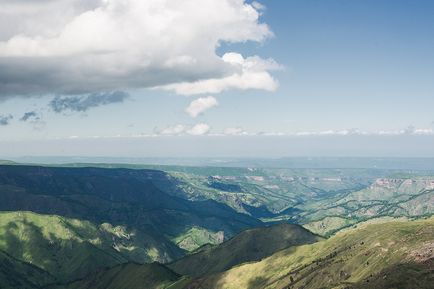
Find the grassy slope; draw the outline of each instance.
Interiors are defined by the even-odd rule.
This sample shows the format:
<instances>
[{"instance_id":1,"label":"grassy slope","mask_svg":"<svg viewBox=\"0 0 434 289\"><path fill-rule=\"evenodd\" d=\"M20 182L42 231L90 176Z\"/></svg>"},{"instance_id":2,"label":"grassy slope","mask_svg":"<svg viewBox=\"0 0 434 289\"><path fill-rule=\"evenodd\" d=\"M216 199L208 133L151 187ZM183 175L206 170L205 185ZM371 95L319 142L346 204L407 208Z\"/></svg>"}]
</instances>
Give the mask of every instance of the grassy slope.
<instances>
[{"instance_id":1,"label":"grassy slope","mask_svg":"<svg viewBox=\"0 0 434 289\"><path fill-rule=\"evenodd\" d=\"M246 262L259 260L287 247L316 242L321 239L300 226L287 224L281 224L269 227L246 230L242 232L233 238L215 247L207 248L195 254L189 255L169 265L171 269L180 274L196 277L212 273L224 271L236 265Z\"/></svg>"},{"instance_id":2,"label":"grassy slope","mask_svg":"<svg viewBox=\"0 0 434 289\"><path fill-rule=\"evenodd\" d=\"M304 212L301 215L300 221L310 230L322 235L330 235L338 230L356 223L362 222L370 219L387 216L416 218L428 216L434 214L434 191L432 187L434 181L434 177L421 177L413 176L408 178L398 179L379 179L365 189L346 194L338 198L336 197L312 202L303 208Z\"/></svg>"},{"instance_id":3,"label":"grassy slope","mask_svg":"<svg viewBox=\"0 0 434 289\"><path fill-rule=\"evenodd\" d=\"M226 204L238 211L249 214L266 222L271 222L289 219L293 222L305 225L309 230L324 236L329 236L341 229L366 220L385 216L418 218L434 214L434 178L431 172L408 172L393 170L314 169L247 169L235 171L221 169L214 172L217 176L210 178L206 169L202 172L197 167L195 171L171 171L172 176L178 179L183 190L179 191L180 196L190 199L209 198Z\"/></svg>"},{"instance_id":4,"label":"grassy slope","mask_svg":"<svg viewBox=\"0 0 434 289\"><path fill-rule=\"evenodd\" d=\"M261 225L260 221L238 213L226 206L212 201L193 202L167 194L177 190L177 184L162 171L117 169L36 167L28 166L0 166L0 211L31 211L43 214L51 214L91 221L96 224L109 223L116 227L123 226L135 232L129 235L135 238L142 250L134 250L132 261L141 262L157 261L167 262L182 256L185 252L171 241L180 237L187 238L189 232L196 233L192 228L198 228L209 233L202 235L210 238L189 238L188 247L193 249L206 243L216 241L215 234L223 230L225 238L229 238L241 230Z\"/></svg>"},{"instance_id":5,"label":"grassy slope","mask_svg":"<svg viewBox=\"0 0 434 289\"><path fill-rule=\"evenodd\" d=\"M16 259L31 264L52 274L60 280L69 280L82 277L89 272L104 266L112 266L129 260L111 246L116 234L97 227L90 222L56 216L49 216L26 212L1 212L0 217L0 249Z\"/></svg>"},{"instance_id":6,"label":"grassy slope","mask_svg":"<svg viewBox=\"0 0 434 289\"><path fill-rule=\"evenodd\" d=\"M4 252L0 251L0 288L5 289L37 289L46 284L54 281L54 277L48 273L41 269L26 263L20 261L16 259Z\"/></svg>"},{"instance_id":7,"label":"grassy slope","mask_svg":"<svg viewBox=\"0 0 434 289\"><path fill-rule=\"evenodd\" d=\"M47 202L55 202L50 208L64 206L68 207L66 211L70 216L80 218L94 218L93 212L98 212L98 218L102 218L111 223L130 223L143 213L140 209L133 211L130 205L114 205L106 197L113 198L116 190L122 195L131 196L131 191L143 192L139 187L148 186L148 192L165 193L159 196L163 202L145 201L155 204L161 210L145 213L151 215L146 220L152 220L152 228L162 231L163 236L156 243L165 243L165 247L171 247L170 241L162 239L167 237L179 244L181 248L191 251L207 242L216 243L216 234L223 228L226 239L239 231L253 225L243 226L238 219L236 229L223 222L215 225L212 219L197 218L193 220L189 217L196 214L184 214L186 205L173 211L173 202L175 197L191 200L213 200L225 204L239 212L245 213L267 222L272 222L289 219L293 222L304 225L310 230L321 235L328 236L345 227L374 218L385 216L423 217L434 213L434 190L429 189L434 179L428 172L408 172L392 170L350 169L272 169L160 166L105 164L91 164L95 166L114 168L109 170L87 168L88 164L69 164L80 168L48 168L28 167L33 173L24 172L23 166L16 166L19 173L11 177L7 176L6 183L16 183L16 175L20 176L22 180L30 181L22 187L31 185L41 191L41 185L37 180L43 180L62 194L54 200L47 198ZM167 256L161 255L153 260L160 261L179 258L182 252L172 245ZM127 216L119 212L123 210L122 206L131 211L130 220L118 220L120 216ZM97 191L102 187L109 188L104 196ZM141 168L152 168L165 169L166 173ZM165 222L168 218L181 221L172 223ZM38 211L42 213L60 214L55 211ZM4 182L0 166L0 183ZM381 184L382 177L391 182ZM120 167L127 167L135 170L115 169ZM103 207L104 211L97 210L96 206ZM3 201L0 194L0 210ZM192 213L196 209L186 208ZM68 190L78 194L73 196ZM111 216L103 215L110 211ZM113 182L114 178L121 182ZM26 195L21 199L28 199Z\"/></svg>"},{"instance_id":8,"label":"grassy slope","mask_svg":"<svg viewBox=\"0 0 434 289\"><path fill-rule=\"evenodd\" d=\"M236 289L247 288L251 289L260 288L348 288L352 286L356 288L412 288L414 287L374 287L366 286L366 283L381 284L381 282L389 284L413 279L422 269L429 273L423 279L419 278L419 282L432 281L434 273L428 262L434 258L434 218L426 220L403 222L398 221L375 224L364 224L353 230L347 230L337 234L329 239L313 244L283 250L259 262L241 265L223 273L215 274L192 283L188 288L232 288ZM402 268L407 265L411 269L397 274L396 268ZM433 283L427 283L414 288L428 288ZM392 276L389 283L383 280L388 278L385 272ZM414 266L419 266L417 271Z\"/></svg>"},{"instance_id":9,"label":"grassy slope","mask_svg":"<svg viewBox=\"0 0 434 289\"><path fill-rule=\"evenodd\" d=\"M175 289L184 287L184 286L188 280L175 273L163 265L156 263L142 265L133 263L129 263L116 266L105 270L101 270L82 279L65 285L51 286L48 289L119 289L123 288L134 289L161 289L166 288Z\"/></svg>"}]
</instances>

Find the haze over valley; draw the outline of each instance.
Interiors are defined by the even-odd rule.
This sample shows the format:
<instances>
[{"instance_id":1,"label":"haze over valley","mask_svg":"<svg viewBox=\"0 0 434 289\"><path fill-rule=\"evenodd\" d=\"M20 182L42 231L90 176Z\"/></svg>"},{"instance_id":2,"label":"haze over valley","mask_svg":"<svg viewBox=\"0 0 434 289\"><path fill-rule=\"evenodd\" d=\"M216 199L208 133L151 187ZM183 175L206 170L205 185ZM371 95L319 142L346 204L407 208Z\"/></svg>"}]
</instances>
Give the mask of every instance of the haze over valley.
<instances>
[{"instance_id":1,"label":"haze over valley","mask_svg":"<svg viewBox=\"0 0 434 289\"><path fill-rule=\"evenodd\" d=\"M0 289L434 289L434 1L425 0L181 0L0 0Z\"/></svg>"}]
</instances>

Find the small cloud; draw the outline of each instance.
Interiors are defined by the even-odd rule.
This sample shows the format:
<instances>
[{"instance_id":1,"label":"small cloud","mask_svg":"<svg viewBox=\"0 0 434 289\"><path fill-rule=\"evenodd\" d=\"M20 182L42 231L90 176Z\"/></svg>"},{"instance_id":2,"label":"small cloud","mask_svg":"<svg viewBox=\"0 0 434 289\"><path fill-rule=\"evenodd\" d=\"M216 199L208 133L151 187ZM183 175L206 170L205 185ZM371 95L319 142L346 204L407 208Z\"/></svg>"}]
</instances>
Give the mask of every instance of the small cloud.
<instances>
[{"instance_id":1,"label":"small cloud","mask_svg":"<svg viewBox=\"0 0 434 289\"><path fill-rule=\"evenodd\" d=\"M414 133L416 129L413 125L409 125L404 131L403 133L406 134L414 134Z\"/></svg>"},{"instance_id":2,"label":"small cloud","mask_svg":"<svg viewBox=\"0 0 434 289\"><path fill-rule=\"evenodd\" d=\"M207 134L210 130L210 126L204 123L200 123L193 126L193 127L186 131L188 134L196 136L200 135L204 135Z\"/></svg>"},{"instance_id":3,"label":"small cloud","mask_svg":"<svg viewBox=\"0 0 434 289\"><path fill-rule=\"evenodd\" d=\"M190 116L194 118L201 114L205 111L213 107L218 105L217 99L212 96L207 96L209 97L205 97L199 98L191 102L189 106L185 110Z\"/></svg>"},{"instance_id":4,"label":"small cloud","mask_svg":"<svg viewBox=\"0 0 434 289\"><path fill-rule=\"evenodd\" d=\"M20 119L20 121L25 122L32 124L34 129L39 130L43 129L44 128L46 124L42 119L42 115L39 113L35 111L31 111L24 113L24 114Z\"/></svg>"},{"instance_id":5,"label":"small cloud","mask_svg":"<svg viewBox=\"0 0 434 289\"><path fill-rule=\"evenodd\" d=\"M245 135L249 134L240 127L234 127L232 128L226 128L224 131L224 135L233 135L231 136L240 135Z\"/></svg>"},{"instance_id":6,"label":"small cloud","mask_svg":"<svg viewBox=\"0 0 434 289\"><path fill-rule=\"evenodd\" d=\"M160 131L157 131L157 134L162 135L179 135L185 132L186 128L184 125L178 124L176 125L167 127L164 129Z\"/></svg>"},{"instance_id":7,"label":"small cloud","mask_svg":"<svg viewBox=\"0 0 434 289\"><path fill-rule=\"evenodd\" d=\"M434 134L434 130L430 128L425 128L427 129L421 128L416 128L418 129L414 129L413 134L418 135L432 135Z\"/></svg>"},{"instance_id":8,"label":"small cloud","mask_svg":"<svg viewBox=\"0 0 434 289\"><path fill-rule=\"evenodd\" d=\"M0 126L5 126L10 124L10 122L13 118L13 116L9 114L10 115L0 115Z\"/></svg>"},{"instance_id":9,"label":"small cloud","mask_svg":"<svg viewBox=\"0 0 434 289\"><path fill-rule=\"evenodd\" d=\"M26 122L27 121L39 121L41 120L41 116L36 112L34 111L30 111L30 112L23 113L25 114L20 118L20 121Z\"/></svg>"},{"instance_id":10,"label":"small cloud","mask_svg":"<svg viewBox=\"0 0 434 289\"><path fill-rule=\"evenodd\" d=\"M265 10L267 8L264 5L256 1L253 1L251 4L256 10L261 11Z\"/></svg>"},{"instance_id":11,"label":"small cloud","mask_svg":"<svg viewBox=\"0 0 434 289\"><path fill-rule=\"evenodd\" d=\"M187 135L185 134L192 135L202 135L207 134L210 130L210 126L204 123L200 123L193 126L188 126L180 124L172 125L174 126L169 126L161 130L157 129L158 128L154 129L154 135L157 136L174 136Z\"/></svg>"},{"instance_id":12,"label":"small cloud","mask_svg":"<svg viewBox=\"0 0 434 289\"><path fill-rule=\"evenodd\" d=\"M121 103L130 96L128 93L121 91L116 91L112 92L98 93L94 93L84 96L70 96L64 97L60 96L56 96L49 104L53 111L60 113L65 111L82 112L86 112L88 109L114 103Z\"/></svg>"},{"instance_id":13,"label":"small cloud","mask_svg":"<svg viewBox=\"0 0 434 289\"><path fill-rule=\"evenodd\" d=\"M287 135L287 134L280 132L261 132L257 133L257 135L262 136L283 136Z\"/></svg>"}]
</instances>

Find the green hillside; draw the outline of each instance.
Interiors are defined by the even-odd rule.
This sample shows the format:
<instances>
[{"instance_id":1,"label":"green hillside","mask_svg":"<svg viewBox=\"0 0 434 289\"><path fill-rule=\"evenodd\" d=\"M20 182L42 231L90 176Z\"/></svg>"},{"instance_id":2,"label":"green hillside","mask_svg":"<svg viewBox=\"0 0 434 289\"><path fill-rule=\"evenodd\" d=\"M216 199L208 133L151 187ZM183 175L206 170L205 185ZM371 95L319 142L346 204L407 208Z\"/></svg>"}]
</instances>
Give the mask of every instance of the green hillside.
<instances>
[{"instance_id":1,"label":"green hillside","mask_svg":"<svg viewBox=\"0 0 434 289\"><path fill-rule=\"evenodd\" d=\"M52 283L55 279L54 277L45 271L37 267L27 263L20 261L16 259L4 252L0 250L0 289L36 289L41 288L44 284Z\"/></svg>"},{"instance_id":2,"label":"green hillside","mask_svg":"<svg viewBox=\"0 0 434 289\"><path fill-rule=\"evenodd\" d=\"M178 190L172 190L171 194L193 201L211 199L229 206L239 212L250 215L264 222L277 222L289 220L293 223L304 225L310 230L324 236L329 236L341 229L363 221L384 216L418 218L432 215L434 211L434 177L432 171L417 171L382 169L312 169L242 168L160 166L177 184Z\"/></svg>"},{"instance_id":3,"label":"green hillside","mask_svg":"<svg viewBox=\"0 0 434 289\"><path fill-rule=\"evenodd\" d=\"M125 264L119 265L109 269L101 270L82 279L65 285L50 286L46 289L119 289L123 288L127 289L172 289L183 288L188 280L175 273L163 265L156 263L142 265L140 264L129 263Z\"/></svg>"},{"instance_id":4,"label":"green hillside","mask_svg":"<svg viewBox=\"0 0 434 289\"><path fill-rule=\"evenodd\" d=\"M0 184L10 186L0 197L5 204L0 203L0 210L28 210L90 220L99 223L124 224L138 223L147 225L141 232L154 230L152 236L158 235L168 249L174 242L178 248L172 247L168 255L159 257L156 261L166 258L165 262L181 257L183 249L191 251L207 243L218 244L223 231L225 241L242 229L258 226L259 221L270 223L285 221L300 224L320 235L329 236L341 229L363 221L384 216L418 218L434 214L434 177L431 171L417 171L382 169L302 169L203 167L163 166L119 164L67 164L60 167L0 166ZM49 208L35 207L34 202L40 202L41 193L46 195L44 201L52 203ZM9 190L14 191L18 204L11 206L8 198ZM228 216L237 220L235 224L222 220ZM201 217L214 211L217 216ZM58 207L65 209L59 213ZM167 219L175 220L168 224ZM101 168L91 168L90 165Z\"/></svg>"},{"instance_id":5,"label":"green hillside","mask_svg":"<svg viewBox=\"0 0 434 289\"><path fill-rule=\"evenodd\" d=\"M112 273L122 280L125 273L132 279L146 268L136 265L155 262L166 263L177 274L162 266L175 277L156 281L154 286L184 285L191 281L176 274L199 278L188 285L192 288L288 288L322 288L343 288L350 286L366 287L365 282L380 289L385 283L382 273L397 280L405 270L409 271L409 278L422 283L420 289L431 277L428 263L406 258L409 253L401 249L432 248L421 242L434 239L432 235L413 240L419 223L430 229L433 221L399 222L367 225L359 223L380 219L384 221L399 217L408 220L431 216L434 211L434 178L423 172L409 172L374 170L312 169L194 168L170 167L168 172L145 169L139 166L132 168L51 167L12 165L0 165L0 249L3 253L1 267L0 283L13 288L14 284L25 289L57 282L70 282L96 271L102 280ZM310 245L321 238L299 226L331 238ZM134 264L122 270L120 264ZM353 252L364 252L362 257ZM119 268L112 271L101 268ZM284 224L266 227L279 222ZM288 225L288 221L299 225Z\"/></svg>"},{"instance_id":6,"label":"green hillside","mask_svg":"<svg viewBox=\"0 0 434 289\"><path fill-rule=\"evenodd\" d=\"M246 262L259 260L287 247L313 243L321 239L300 226L287 224L281 224L269 227L246 230L237 235L233 238L217 246L209 248L205 248L196 254L189 255L169 265L169 268L180 274L196 277L202 276L208 274L224 271L236 265Z\"/></svg>"},{"instance_id":7,"label":"green hillside","mask_svg":"<svg viewBox=\"0 0 434 289\"><path fill-rule=\"evenodd\" d=\"M324 204L319 204L311 203L311 208L309 213L302 213L302 217L306 228L322 235L330 235L342 228L371 219L381 217L398 217L417 218L429 216L434 213L434 191L433 189L434 179L422 180L416 178L414 179L407 179L395 180L397 184L389 186L374 184L363 190L351 193L340 199ZM411 183L406 187L405 183Z\"/></svg>"},{"instance_id":8,"label":"green hillside","mask_svg":"<svg viewBox=\"0 0 434 289\"><path fill-rule=\"evenodd\" d=\"M192 250L208 243L215 244L231 237L242 230L253 227L261 226L262 222L249 216L237 212L225 205L209 200L194 202L173 196L172 192L178 190L177 183L164 172L151 170L105 169L95 168L66 168L23 166L0 166L0 211L30 211L42 214L56 215L90 222L98 226L108 224L108 230L115 230L123 241L122 245L117 243L119 250L126 246L130 249L129 260L141 263L154 261L165 262L177 259L185 254L185 249ZM196 237L198 230L202 233L201 238ZM187 240L181 243L180 238Z\"/></svg>"},{"instance_id":9,"label":"green hillside","mask_svg":"<svg viewBox=\"0 0 434 289\"><path fill-rule=\"evenodd\" d=\"M81 277L104 266L113 266L120 263L126 262L130 259L127 250L120 250L115 248L116 240L122 242L116 235L114 230L110 230L105 226L98 227L87 221L83 221L56 216L41 215L28 212L12 212L8 213L2 212L0 216L0 249L16 259L33 265L50 273L59 280L69 280Z\"/></svg>"},{"instance_id":10,"label":"green hillside","mask_svg":"<svg viewBox=\"0 0 434 289\"><path fill-rule=\"evenodd\" d=\"M329 239L309 245L289 248L278 252L267 258L255 263L249 263L235 267L225 272L212 275L192 282L187 288L204 288L208 289L217 288L251 289L258 288L306 288L397 288L431 288L434 277L433 267L434 253L434 218L418 221L397 221L374 224L364 224L355 229L339 233ZM417 280L411 284L411 280Z\"/></svg>"}]
</instances>

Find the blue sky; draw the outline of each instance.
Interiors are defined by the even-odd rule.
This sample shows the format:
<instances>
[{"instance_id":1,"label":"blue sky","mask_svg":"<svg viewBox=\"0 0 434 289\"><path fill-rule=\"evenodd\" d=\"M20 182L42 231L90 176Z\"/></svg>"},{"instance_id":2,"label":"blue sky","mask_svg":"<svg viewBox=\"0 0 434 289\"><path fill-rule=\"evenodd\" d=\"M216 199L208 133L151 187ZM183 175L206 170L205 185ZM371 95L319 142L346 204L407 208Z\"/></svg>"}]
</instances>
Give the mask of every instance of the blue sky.
<instances>
[{"instance_id":1,"label":"blue sky","mask_svg":"<svg viewBox=\"0 0 434 289\"><path fill-rule=\"evenodd\" d=\"M0 29L0 81L6 83L12 79L19 85L0 86L0 117L6 124L0 126L0 156L42 155L181 156L270 156L312 155L415 156L434 156L433 112L434 100L434 3L430 1L286 1L259 1L265 8L253 3L260 20L238 20L246 18L241 1L228 1L234 17L216 15L215 22L202 24L218 27L219 34L211 30L192 31L189 39L183 39L176 30L168 41L181 41L182 67L165 72L162 68L142 72L146 80L130 78L123 82L112 76L106 81L91 83L94 75L101 76L114 70L101 64L102 69L85 73L91 80L74 79L49 83L55 73L68 75L69 55L75 55L68 50L56 51L54 42L38 43L43 49L28 52L10 40L23 31L31 36L54 35L63 31L14 30L8 27ZM223 77L233 72L220 59L227 52L239 53L244 64L252 55L253 72L265 77L251 83L241 80L234 84ZM203 93L182 93L169 86L179 81L192 82L210 78L219 80L224 88L222 92L207 84ZM130 54L147 53L166 62L173 58L172 51L149 47L144 44L143 50ZM56 112L52 102L56 96L64 100L74 98L82 105L93 103L85 108L67 107ZM194 100L213 96L214 103L205 108L199 103L199 114L194 118L185 111ZM31 71L14 79L18 73L8 73L8 61L31 59L23 68L13 61L14 67ZM65 60L46 81L42 74L47 69L42 59L51 64L51 58ZM88 97L122 90L130 96L113 101L108 98ZM222 44L211 53L203 40L194 37L216 39ZM72 19L99 5L95 0L95 7L77 7L77 15L66 15ZM36 86L29 86L23 81L32 80L34 70L44 81L35 80ZM168 7L167 11L191 13L186 7ZM11 16L22 22L28 21L19 14L19 9L15 7ZM206 6L191 15L196 19L197 13L215 13ZM234 23L240 32L231 34L235 28L224 28L224 23ZM196 66L191 66L185 55L197 57ZM19 120L27 111L36 113L26 121ZM118 66L127 69L130 64L116 58ZM41 24L47 21L39 16L31 20ZM153 36L153 29L145 27L143 32ZM76 43L86 43L87 39L78 37ZM259 23L268 24L268 31L263 30ZM30 8L40 11L31 0ZM69 7L73 1L61 0ZM196 26L204 19L198 16ZM239 59L234 55L231 65ZM70 105L75 102L68 101L61 104ZM213 4L212 0L199 3Z\"/></svg>"}]
</instances>

